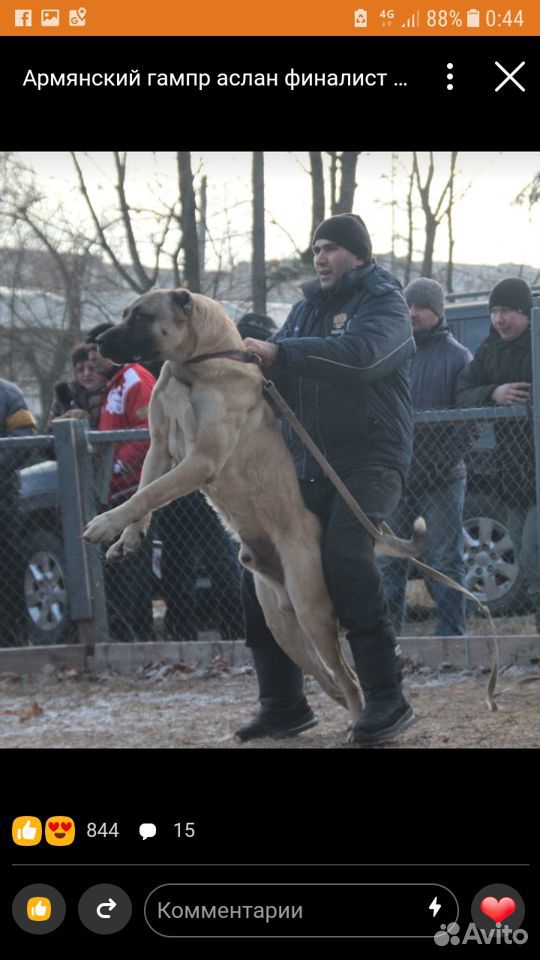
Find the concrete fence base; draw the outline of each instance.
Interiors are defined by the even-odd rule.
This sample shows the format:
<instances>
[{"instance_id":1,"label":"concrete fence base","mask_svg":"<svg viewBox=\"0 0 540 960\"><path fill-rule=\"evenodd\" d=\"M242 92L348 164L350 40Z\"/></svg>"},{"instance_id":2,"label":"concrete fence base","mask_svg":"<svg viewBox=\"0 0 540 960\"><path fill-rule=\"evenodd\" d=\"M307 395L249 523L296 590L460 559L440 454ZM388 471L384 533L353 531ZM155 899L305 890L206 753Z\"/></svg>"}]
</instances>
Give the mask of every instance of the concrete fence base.
<instances>
[{"instance_id":1,"label":"concrete fence base","mask_svg":"<svg viewBox=\"0 0 540 960\"><path fill-rule=\"evenodd\" d=\"M65 645L0 649L0 674L11 673L30 675L54 668L59 670L76 669L93 673L109 671L120 674L128 674L150 663L181 663L195 669L208 667L217 660L223 661L231 669L251 664L251 654L242 641L224 641L211 632L201 633L198 642L119 643L88 645ZM493 642L485 637L463 638L406 637L400 640L402 655L428 667L460 670L491 666L493 659ZM501 666L511 664L525 668L537 666L540 662L540 637L536 635L501 636L498 641ZM350 661L348 645L344 642L344 651Z\"/></svg>"}]
</instances>

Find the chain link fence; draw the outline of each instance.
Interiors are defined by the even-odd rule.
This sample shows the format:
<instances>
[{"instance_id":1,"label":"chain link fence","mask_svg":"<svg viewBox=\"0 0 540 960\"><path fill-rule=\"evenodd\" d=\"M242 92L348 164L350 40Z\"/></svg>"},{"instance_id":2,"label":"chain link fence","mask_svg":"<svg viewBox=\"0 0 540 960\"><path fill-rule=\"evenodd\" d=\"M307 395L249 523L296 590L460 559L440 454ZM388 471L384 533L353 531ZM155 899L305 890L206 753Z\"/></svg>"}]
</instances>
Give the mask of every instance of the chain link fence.
<instances>
[{"instance_id":1,"label":"chain link fence","mask_svg":"<svg viewBox=\"0 0 540 960\"><path fill-rule=\"evenodd\" d=\"M533 407L487 407L471 410L439 410L418 412L415 416L414 460L407 492L388 522L396 535L410 537L415 517L422 515L427 523L426 547L421 560L459 583L489 607L494 617L515 617L535 614L538 606L538 514L536 502ZM422 632L437 636L458 636L475 632L469 620L477 615L477 606L462 594L416 572L410 562L381 557L380 565L392 619L399 635L417 634L422 623Z\"/></svg>"},{"instance_id":2,"label":"chain link fence","mask_svg":"<svg viewBox=\"0 0 540 960\"><path fill-rule=\"evenodd\" d=\"M54 437L0 439L0 445L15 445L27 451L29 465L21 469L19 497L0 509L0 583L1 645L16 646L79 642L195 640L209 630L225 640L244 637L237 547L201 494L194 493L155 512L149 537L136 554L119 564L105 563L103 548L86 544L80 537L86 523L98 511L107 509L114 445L121 440L148 440L148 431L88 432L82 421L66 420L54 423ZM422 559L465 585L500 618L534 614L538 606L538 503L536 470L539 404L535 391L534 403L526 407L486 407L473 410L441 410L416 413L416 454L423 465L389 524L397 535L409 536L415 516L425 515L428 528L427 550ZM477 614L458 594L431 581L417 578L406 562L381 559L386 592L395 624L400 634L452 635L478 632L469 619ZM466 480L456 468L456 451L462 451L467 469ZM500 635L514 632L510 619L500 627Z\"/></svg>"},{"instance_id":3,"label":"chain link fence","mask_svg":"<svg viewBox=\"0 0 540 960\"><path fill-rule=\"evenodd\" d=\"M123 431L113 435L86 432L86 426L73 420L55 423L55 436L0 440L1 444L15 445L27 451L28 463L19 473L19 496L1 516L0 578L1 646L57 644L86 639L96 642L146 642L156 640L194 641L212 631L213 638L231 640L245 637L240 595L240 567L237 547L201 493L195 493L155 511L149 535L135 554L120 563L108 563L105 559L106 548L87 546L80 536L89 517L121 502L109 503L110 474L115 441L148 439L148 431Z\"/></svg>"}]
</instances>

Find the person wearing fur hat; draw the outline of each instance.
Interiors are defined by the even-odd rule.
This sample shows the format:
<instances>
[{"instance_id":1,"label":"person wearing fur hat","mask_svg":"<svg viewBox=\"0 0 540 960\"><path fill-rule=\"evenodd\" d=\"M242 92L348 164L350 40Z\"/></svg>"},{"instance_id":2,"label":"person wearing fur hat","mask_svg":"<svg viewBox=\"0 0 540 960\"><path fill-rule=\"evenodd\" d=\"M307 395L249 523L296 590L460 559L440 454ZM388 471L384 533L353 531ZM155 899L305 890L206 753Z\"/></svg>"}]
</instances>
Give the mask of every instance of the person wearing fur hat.
<instances>
[{"instance_id":1,"label":"person wearing fur hat","mask_svg":"<svg viewBox=\"0 0 540 960\"><path fill-rule=\"evenodd\" d=\"M422 556L423 561L459 583L463 583L464 574L462 521L466 484L466 469L463 457L475 441L477 433L475 427L430 423L417 423L414 433L413 457L406 492L388 522L394 533L401 537L410 536L415 518L423 515L427 526L426 546ZM417 351L412 361L410 375L412 400L415 411L454 408L458 378L472 360L472 354L452 336L445 322L445 291L439 282L429 278L418 278L409 283L404 292L409 309ZM465 635L465 599L463 594L426 576L426 586L436 605L436 636ZM405 603L409 561L382 556L379 561L383 575L386 596L396 632L401 634L405 617Z\"/></svg>"},{"instance_id":2,"label":"person wearing fur hat","mask_svg":"<svg viewBox=\"0 0 540 960\"><path fill-rule=\"evenodd\" d=\"M377 524L396 507L408 472L412 445L412 423L408 370L414 347L409 315L398 280L374 262L370 237L363 219L353 214L337 214L320 223L313 235L312 249L317 279L303 286L303 298L293 307L285 324L270 340L249 337L243 341L247 350L258 355L301 422L370 518ZM415 714L402 693L401 664L379 570L370 537L287 423L283 423L284 438L292 454L305 504L320 518L322 529L321 552L326 583L338 617L345 629L367 706L352 732L352 741L364 746L392 739L413 723ZM266 737L278 739L295 735L315 725L316 719L304 695L302 673L276 643L265 622L255 594L252 577L244 571L243 592L247 642L253 654L259 686L260 711L254 718L235 733L243 741Z\"/></svg>"},{"instance_id":3,"label":"person wearing fur hat","mask_svg":"<svg viewBox=\"0 0 540 960\"><path fill-rule=\"evenodd\" d=\"M532 401L532 350L530 320L533 303L531 287L524 279L511 277L498 282L491 291L489 298L491 329L488 336L480 345L470 366L463 374L458 385L457 402L461 407L476 407L484 405L526 405ZM531 423L529 418L523 420L507 420L495 423L496 453L496 485L507 510L507 521L515 548L515 557L527 581L530 597L538 612L539 595L538 580L538 546L534 443Z\"/></svg>"}]
</instances>

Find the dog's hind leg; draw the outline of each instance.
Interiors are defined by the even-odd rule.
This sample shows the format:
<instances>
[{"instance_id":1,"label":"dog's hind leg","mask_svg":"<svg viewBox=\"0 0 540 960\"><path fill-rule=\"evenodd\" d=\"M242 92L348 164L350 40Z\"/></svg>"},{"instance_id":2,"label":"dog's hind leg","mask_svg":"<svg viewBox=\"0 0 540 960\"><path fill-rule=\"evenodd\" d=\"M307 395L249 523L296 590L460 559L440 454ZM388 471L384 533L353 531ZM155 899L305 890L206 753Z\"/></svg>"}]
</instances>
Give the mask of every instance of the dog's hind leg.
<instances>
[{"instance_id":1,"label":"dog's hind leg","mask_svg":"<svg viewBox=\"0 0 540 960\"><path fill-rule=\"evenodd\" d=\"M314 677L325 692L343 707L348 707L342 687L332 672L321 658L318 651L301 628L293 609L284 609L280 604L279 594L273 585L262 577L254 576L257 595L267 623L276 641L293 661L306 673Z\"/></svg>"},{"instance_id":2,"label":"dog's hind leg","mask_svg":"<svg viewBox=\"0 0 540 960\"><path fill-rule=\"evenodd\" d=\"M300 626L316 649L320 658L341 689L351 715L353 723L361 716L363 706L361 695L356 676L345 659L340 647L335 614L325 585L319 552L295 550L282 557L284 568L286 586Z\"/></svg>"}]
</instances>

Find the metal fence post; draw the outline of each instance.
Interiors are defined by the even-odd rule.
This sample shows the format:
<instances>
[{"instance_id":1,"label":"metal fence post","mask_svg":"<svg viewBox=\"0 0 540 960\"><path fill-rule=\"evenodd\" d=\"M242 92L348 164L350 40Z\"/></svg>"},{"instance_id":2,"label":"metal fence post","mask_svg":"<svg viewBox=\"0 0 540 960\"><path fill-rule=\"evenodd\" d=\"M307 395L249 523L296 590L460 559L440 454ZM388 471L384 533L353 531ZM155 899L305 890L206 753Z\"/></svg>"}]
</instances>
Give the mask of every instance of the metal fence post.
<instances>
[{"instance_id":1,"label":"metal fence post","mask_svg":"<svg viewBox=\"0 0 540 960\"><path fill-rule=\"evenodd\" d=\"M535 456L536 496L536 511L538 544L540 547L540 308L537 300L531 315L532 362L533 374L533 432ZM540 562L537 569L537 585L540 591Z\"/></svg>"},{"instance_id":2,"label":"metal fence post","mask_svg":"<svg viewBox=\"0 0 540 960\"><path fill-rule=\"evenodd\" d=\"M87 544L82 538L82 533L87 523L96 513L92 461L88 443L86 421L68 419L52 421L58 472L59 503L61 512L66 573L71 619L77 623L79 641L83 643L108 642L108 630L103 567L100 546Z\"/></svg>"}]
</instances>

